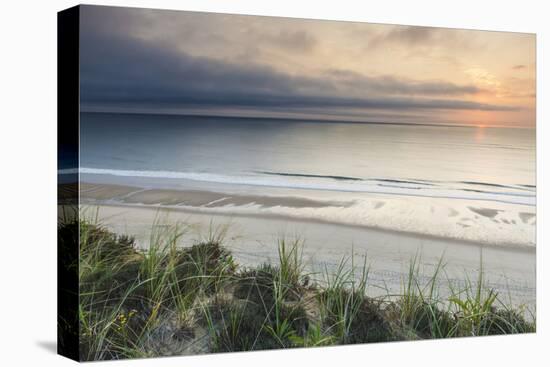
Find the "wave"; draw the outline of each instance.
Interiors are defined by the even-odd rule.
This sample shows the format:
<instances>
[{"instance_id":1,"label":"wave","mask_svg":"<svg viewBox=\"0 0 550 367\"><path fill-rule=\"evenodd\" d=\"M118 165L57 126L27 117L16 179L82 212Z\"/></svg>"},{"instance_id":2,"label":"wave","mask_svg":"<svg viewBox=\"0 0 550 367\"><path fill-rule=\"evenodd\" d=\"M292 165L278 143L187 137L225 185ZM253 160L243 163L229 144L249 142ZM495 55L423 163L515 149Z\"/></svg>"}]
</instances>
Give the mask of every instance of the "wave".
<instances>
[{"instance_id":1,"label":"wave","mask_svg":"<svg viewBox=\"0 0 550 367\"><path fill-rule=\"evenodd\" d=\"M429 183L425 181L423 182L415 180L402 180L394 179L374 178L376 179L371 179L368 181L377 181L391 183L411 184L421 185L428 186L436 186L436 184L434 183Z\"/></svg>"},{"instance_id":2,"label":"wave","mask_svg":"<svg viewBox=\"0 0 550 367\"><path fill-rule=\"evenodd\" d=\"M203 172L157 171L104 169L100 168L82 167L78 170L72 169L59 170L58 174L73 174L77 172L81 174L114 176L119 177L154 179L153 185L162 185L164 180L189 180L193 181L235 185L259 186L303 190L317 190L341 192L354 192L378 194L472 200L481 200L534 206L536 202L536 196L531 191L515 187L491 185L497 188L506 188L506 191L486 190L479 189L478 183L464 182L458 188L455 183L450 183L422 180L400 180L381 178L365 178L342 176L303 174L268 172L270 173L251 173L238 175L228 175ZM137 184L134 182L124 182L128 184ZM467 187L471 184L475 187ZM151 184L150 179L147 185Z\"/></svg>"},{"instance_id":3,"label":"wave","mask_svg":"<svg viewBox=\"0 0 550 367\"><path fill-rule=\"evenodd\" d=\"M259 171L253 171L255 172L267 175L281 176L292 177L298 177L321 178L328 178L338 180L362 181L364 181L365 180L360 178L354 177L344 176L326 175L310 174L288 173L279 172Z\"/></svg>"},{"instance_id":4,"label":"wave","mask_svg":"<svg viewBox=\"0 0 550 367\"><path fill-rule=\"evenodd\" d=\"M491 183L474 181L458 181L459 184L464 184L478 186L483 186L500 188L525 190L527 188L535 187L536 186L528 185L522 185L520 184L512 186L511 185L507 185Z\"/></svg>"},{"instance_id":5,"label":"wave","mask_svg":"<svg viewBox=\"0 0 550 367\"><path fill-rule=\"evenodd\" d=\"M526 188L534 188L537 186L520 184L514 185L506 185L486 182L472 181L461 181L451 182L410 179L402 180L404 179L384 178L362 178L350 176L326 175L282 172L262 171L254 171L254 172L266 175L289 177L321 178L326 179L330 179L346 181L380 182L387 183L406 184L410 184L428 186L440 186L446 183L463 184L477 186L482 186L502 188L517 190L522 190ZM485 191L472 189L471 191L482 192L487 192ZM415 187L408 187L411 188L418 189Z\"/></svg>"},{"instance_id":6,"label":"wave","mask_svg":"<svg viewBox=\"0 0 550 367\"><path fill-rule=\"evenodd\" d=\"M341 181L354 181L371 182L382 187L389 187L418 190L423 188L421 187L410 186L411 185L431 186L435 186L435 183L430 183L424 180L423 181L417 180L404 180L384 178L376 178L368 179L349 176L328 175L295 173L263 171L252 171L254 172L266 175L288 177L316 178L325 179L329 179ZM396 185L388 185L384 183L404 184L408 186Z\"/></svg>"}]
</instances>

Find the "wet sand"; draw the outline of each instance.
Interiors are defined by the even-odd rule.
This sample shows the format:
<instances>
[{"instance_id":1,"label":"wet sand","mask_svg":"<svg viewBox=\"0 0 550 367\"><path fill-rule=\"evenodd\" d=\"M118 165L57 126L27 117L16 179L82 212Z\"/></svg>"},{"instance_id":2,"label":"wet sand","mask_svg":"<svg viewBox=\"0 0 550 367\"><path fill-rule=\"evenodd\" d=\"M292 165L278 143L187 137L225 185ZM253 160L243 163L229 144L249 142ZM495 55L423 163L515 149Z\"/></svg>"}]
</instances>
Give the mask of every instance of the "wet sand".
<instances>
[{"instance_id":1,"label":"wet sand","mask_svg":"<svg viewBox=\"0 0 550 367\"><path fill-rule=\"evenodd\" d=\"M412 236L443 238L480 245L514 248L534 252L535 248L536 211L534 207L500 203L454 199L398 196L365 193L299 192L295 190L277 190L270 187L245 188L228 185L216 187L185 183L163 188L146 185L137 186L99 183L81 183L79 203L95 205L127 205L171 208L217 215L228 214L235 216L253 217L258 216L275 219L286 219L352 226L400 232Z\"/></svg>"},{"instance_id":2,"label":"wet sand","mask_svg":"<svg viewBox=\"0 0 550 367\"><path fill-rule=\"evenodd\" d=\"M254 204L264 208L268 207L281 206L293 208L317 208L331 206L348 206L353 202L345 202L314 200L304 198L285 196L269 197L271 196L234 194L221 193L209 191L198 190L144 189L136 187L108 184L99 184L81 183L80 197L87 202L93 201L116 200L125 203L151 205L157 204L168 205L180 205L211 208L229 205L240 206L248 204Z\"/></svg>"}]
</instances>

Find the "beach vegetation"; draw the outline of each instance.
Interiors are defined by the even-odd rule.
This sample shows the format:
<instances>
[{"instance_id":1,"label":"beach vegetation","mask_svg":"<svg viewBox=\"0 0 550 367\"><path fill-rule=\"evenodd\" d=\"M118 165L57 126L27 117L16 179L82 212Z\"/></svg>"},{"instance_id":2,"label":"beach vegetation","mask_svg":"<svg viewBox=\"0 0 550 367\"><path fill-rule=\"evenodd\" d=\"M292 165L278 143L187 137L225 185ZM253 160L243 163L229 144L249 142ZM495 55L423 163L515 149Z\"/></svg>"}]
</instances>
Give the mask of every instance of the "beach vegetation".
<instances>
[{"instance_id":1,"label":"beach vegetation","mask_svg":"<svg viewBox=\"0 0 550 367\"><path fill-rule=\"evenodd\" d=\"M80 256L78 265L79 293L78 317L79 321L79 348L81 360L99 360L222 352L322 346L346 344L535 332L535 317L524 308L507 305L495 290L487 286L481 268L474 282L465 277L464 285L457 286L445 281L443 260L435 265L432 276L426 281L421 274L418 257L412 258L399 293L374 297L369 295L369 267L366 256L356 265L357 255L345 257L334 266L326 265L322 274L307 273L302 254L304 243L302 239L279 238L277 261L254 267L241 267L224 244L226 230L212 229L208 235L191 242L186 235L189 228L185 224L165 225L154 223L147 249L138 248L134 238L115 234L93 220L67 220L59 226L60 239L68 243L78 240ZM446 297L439 291L441 286L448 286Z\"/></svg>"}]
</instances>

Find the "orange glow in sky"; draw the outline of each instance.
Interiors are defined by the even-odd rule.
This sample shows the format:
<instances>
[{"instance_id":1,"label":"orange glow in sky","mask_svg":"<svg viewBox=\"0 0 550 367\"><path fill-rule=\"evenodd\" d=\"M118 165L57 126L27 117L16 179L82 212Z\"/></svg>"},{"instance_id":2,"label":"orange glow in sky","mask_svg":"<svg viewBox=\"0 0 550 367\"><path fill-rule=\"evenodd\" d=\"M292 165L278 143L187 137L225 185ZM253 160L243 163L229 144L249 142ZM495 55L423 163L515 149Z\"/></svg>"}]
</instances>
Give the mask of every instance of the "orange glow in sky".
<instances>
[{"instance_id":1,"label":"orange glow in sky","mask_svg":"<svg viewBox=\"0 0 550 367\"><path fill-rule=\"evenodd\" d=\"M241 92L243 102L252 95L257 103L239 107L229 103L206 108L208 113L214 110L245 115L289 116L417 123L439 123L481 126L535 127L536 37L532 34L437 28L284 18L120 8L107 11L89 8L83 24L89 21L92 29L104 31L110 40L113 35L140 43L135 49L153 48L157 54L159 47L179 55L185 67L202 66L201 72L189 72L191 76L204 76L205 80L195 80L193 85L226 91L228 98L218 98L222 102ZM175 106L169 108L190 111L190 106ZM181 79L180 86L190 85L185 77ZM264 101L283 101L267 105Z\"/></svg>"}]
</instances>

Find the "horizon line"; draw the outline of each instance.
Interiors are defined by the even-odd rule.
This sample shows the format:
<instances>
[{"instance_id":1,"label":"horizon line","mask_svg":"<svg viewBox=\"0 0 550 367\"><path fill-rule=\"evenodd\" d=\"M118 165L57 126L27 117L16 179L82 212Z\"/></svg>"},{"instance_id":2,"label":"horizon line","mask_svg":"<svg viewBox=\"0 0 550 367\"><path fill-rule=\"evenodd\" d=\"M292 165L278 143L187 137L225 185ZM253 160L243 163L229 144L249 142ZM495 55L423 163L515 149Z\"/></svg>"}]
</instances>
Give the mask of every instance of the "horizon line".
<instances>
[{"instance_id":1,"label":"horizon line","mask_svg":"<svg viewBox=\"0 0 550 367\"><path fill-rule=\"evenodd\" d=\"M98 111L81 109L78 113L113 114L148 115L157 116L171 116L194 117L213 117L229 119L243 119L250 120L254 119L269 120L292 121L297 121L309 123L344 123L353 124L376 125L409 126L425 126L440 127L463 128L499 128L522 129L531 129L536 130L536 123L534 127L507 125L469 124L435 123L399 122L390 121L354 120L347 120L343 119L339 120L319 118L318 119L312 118L283 117L269 116L244 116L216 114L192 113L162 112L148 112L126 111Z\"/></svg>"}]
</instances>

